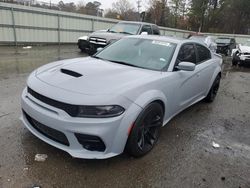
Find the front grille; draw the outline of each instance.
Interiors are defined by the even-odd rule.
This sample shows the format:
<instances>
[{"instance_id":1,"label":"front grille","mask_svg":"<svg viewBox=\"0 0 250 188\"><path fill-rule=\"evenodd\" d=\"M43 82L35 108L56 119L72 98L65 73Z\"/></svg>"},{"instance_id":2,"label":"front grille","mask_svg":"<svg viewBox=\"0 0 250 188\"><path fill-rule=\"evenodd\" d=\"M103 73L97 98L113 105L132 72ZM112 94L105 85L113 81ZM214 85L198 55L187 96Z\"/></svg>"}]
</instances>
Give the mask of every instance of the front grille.
<instances>
[{"instance_id":1,"label":"front grille","mask_svg":"<svg viewBox=\"0 0 250 188\"><path fill-rule=\"evenodd\" d=\"M49 105L63 110L69 114L70 116L75 117L77 116L78 112L78 107L77 105L73 105L57 101L53 99L51 99L36 92L30 88L28 86L28 93L32 95L35 98Z\"/></svg>"},{"instance_id":2,"label":"front grille","mask_svg":"<svg viewBox=\"0 0 250 188\"><path fill-rule=\"evenodd\" d=\"M52 140L64 145L69 146L69 143L67 138L64 133L63 133L59 131L49 127L37 121L31 117L24 111L23 112L26 118L32 127L38 131L38 132L51 139Z\"/></svg>"},{"instance_id":3,"label":"front grille","mask_svg":"<svg viewBox=\"0 0 250 188\"><path fill-rule=\"evenodd\" d=\"M106 147L104 143L100 138L96 136L88 135L83 134L75 133L75 135L78 141L82 146L84 148L87 150L92 151L97 151L101 152L105 151Z\"/></svg>"},{"instance_id":4,"label":"front grille","mask_svg":"<svg viewBox=\"0 0 250 188\"><path fill-rule=\"evenodd\" d=\"M90 37L89 42L93 44L102 45L107 45L107 43L106 39L94 37Z\"/></svg>"},{"instance_id":5,"label":"front grille","mask_svg":"<svg viewBox=\"0 0 250 188\"><path fill-rule=\"evenodd\" d=\"M250 55L250 53L246 52L247 53L243 53L243 55Z\"/></svg>"}]
</instances>

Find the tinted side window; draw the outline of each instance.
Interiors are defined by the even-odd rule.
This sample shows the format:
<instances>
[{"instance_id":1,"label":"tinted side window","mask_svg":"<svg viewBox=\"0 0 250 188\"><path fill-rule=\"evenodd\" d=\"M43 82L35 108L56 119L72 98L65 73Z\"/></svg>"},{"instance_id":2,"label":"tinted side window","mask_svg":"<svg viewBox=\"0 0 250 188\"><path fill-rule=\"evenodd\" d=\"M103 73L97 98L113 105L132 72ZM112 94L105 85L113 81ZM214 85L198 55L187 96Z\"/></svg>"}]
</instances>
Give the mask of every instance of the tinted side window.
<instances>
[{"instance_id":1,"label":"tinted side window","mask_svg":"<svg viewBox=\"0 0 250 188\"><path fill-rule=\"evenodd\" d=\"M152 26L153 30L153 34L156 35L160 35L160 32L157 26L154 25Z\"/></svg>"},{"instance_id":2,"label":"tinted side window","mask_svg":"<svg viewBox=\"0 0 250 188\"><path fill-rule=\"evenodd\" d=\"M147 32L148 34L152 34L152 30L150 25L143 25L142 27L141 34L143 32Z\"/></svg>"},{"instance_id":3,"label":"tinted side window","mask_svg":"<svg viewBox=\"0 0 250 188\"><path fill-rule=\"evenodd\" d=\"M186 44L182 46L179 52L178 58L177 58L179 62L191 62L196 64L196 56L195 49L193 44Z\"/></svg>"},{"instance_id":4,"label":"tinted side window","mask_svg":"<svg viewBox=\"0 0 250 188\"><path fill-rule=\"evenodd\" d=\"M198 45L196 45L197 49L198 57L199 61L198 62L200 63L209 59L211 59L211 54L209 50L205 47L201 45L196 44Z\"/></svg>"}]
</instances>

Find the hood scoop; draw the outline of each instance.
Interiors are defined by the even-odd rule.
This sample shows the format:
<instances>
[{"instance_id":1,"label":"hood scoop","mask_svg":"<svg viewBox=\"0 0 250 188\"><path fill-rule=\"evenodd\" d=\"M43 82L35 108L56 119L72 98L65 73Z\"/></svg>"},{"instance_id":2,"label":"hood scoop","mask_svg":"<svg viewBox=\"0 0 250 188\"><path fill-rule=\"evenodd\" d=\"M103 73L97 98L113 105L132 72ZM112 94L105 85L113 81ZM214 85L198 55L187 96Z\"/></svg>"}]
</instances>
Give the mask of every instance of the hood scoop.
<instances>
[{"instance_id":1,"label":"hood scoop","mask_svg":"<svg viewBox=\"0 0 250 188\"><path fill-rule=\"evenodd\" d=\"M63 73L74 77L78 78L84 75L81 74L71 70L65 69L62 68L61 71Z\"/></svg>"}]
</instances>

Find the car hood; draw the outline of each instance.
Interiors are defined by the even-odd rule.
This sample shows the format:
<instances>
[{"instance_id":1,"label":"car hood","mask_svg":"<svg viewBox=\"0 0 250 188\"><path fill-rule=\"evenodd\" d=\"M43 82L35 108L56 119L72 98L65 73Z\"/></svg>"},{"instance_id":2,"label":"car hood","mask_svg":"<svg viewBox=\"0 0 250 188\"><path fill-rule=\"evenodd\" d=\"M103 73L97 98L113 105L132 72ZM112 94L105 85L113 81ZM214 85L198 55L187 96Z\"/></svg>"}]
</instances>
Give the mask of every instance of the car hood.
<instances>
[{"instance_id":1,"label":"car hood","mask_svg":"<svg viewBox=\"0 0 250 188\"><path fill-rule=\"evenodd\" d=\"M220 47L225 47L231 45L227 43L217 43L217 46Z\"/></svg>"},{"instance_id":2,"label":"car hood","mask_svg":"<svg viewBox=\"0 0 250 188\"><path fill-rule=\"evenodd\" d=\"M93 33L88 36L90 37L94 37L106 39L107 41L108 42L113 39L116 40L118 40L125 36L127 36L127 34L117 33L113 33L106 31L105 32Z\"/></svg>"},{"instance_id":3,"label":"car hood","mask_svg":"<svg viewBox=\"0 0 250 188\"><path fill-rule=\"evenodd\" d=\"M243 53L250 53L250 47L248 46L244 46L240 45L239 48L242 54Z\"/></svg>"},{"instance_id":4,"label":"car hood","mask_svg":"<svg viewBox=\"0 0 250 188\"><path fill-rule=\"evenodd\" d=\"M42 67L36 71L36 77L42 81L48 84L68 91L90 95L114 94L120 92L128 87L134 86L135 87L144 83L148 80L148 78L161 72L137 68L96 59L94 58L88 57L86 58L82 58L67 60L60 62L56 62Z\"/></svg>"}]
</instances>

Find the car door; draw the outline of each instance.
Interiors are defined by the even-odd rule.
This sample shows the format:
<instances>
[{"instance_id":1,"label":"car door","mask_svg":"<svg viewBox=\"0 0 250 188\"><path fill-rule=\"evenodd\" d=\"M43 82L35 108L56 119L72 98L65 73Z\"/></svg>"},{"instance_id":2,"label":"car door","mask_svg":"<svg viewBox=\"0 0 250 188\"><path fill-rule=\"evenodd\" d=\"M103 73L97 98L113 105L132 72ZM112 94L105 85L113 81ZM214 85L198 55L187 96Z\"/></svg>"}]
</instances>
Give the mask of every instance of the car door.
<instances>
[{"instance_id":1,"label":"car door","mask_svg":"<svg viewBox=\"0 0 250 188\"><path fill-rule=\"evenodd\" d=\"M197 61L196 65L197 73L196 77L198 78L199 82L197 86L199 86L201 95L201 97L205 97L209 88L209 85L213 75L214 71L215 67L216 69L216 65L213 61L211 57L211 51L206 47L200 44L195 44L196 49L197 53Z\"/></svg>"},{"instance_id":2,"label":"car door","mask_svg":"<svg viewBox=\"0 0 250 188\"><path fill-rule=\"evenodd\" d=\"M179 108L175 110L180 110L185 108L189 106L201 98L203 93L202 85L202 81L200 79L201 74L202 66L196 66L195 70L193 71L185 71L176 69L172 70L174 71L174 78L176 81L175 95L177 100L178 107ZM197 57L196 48L194 43L185 43L180 49L179 54L177 58L176 66L181 62L190 62L196 64L197 64Z\"/></svg>"}]
</instances>

